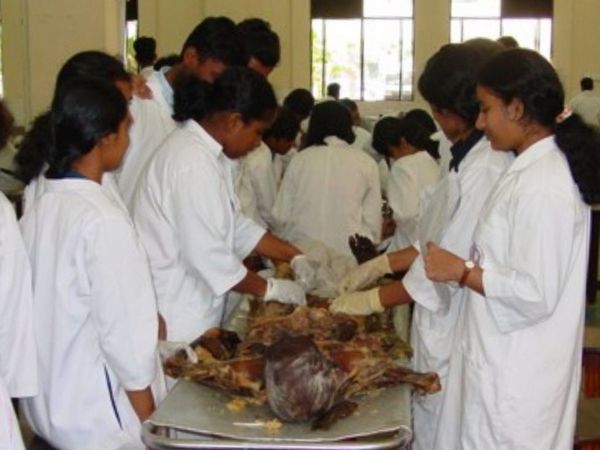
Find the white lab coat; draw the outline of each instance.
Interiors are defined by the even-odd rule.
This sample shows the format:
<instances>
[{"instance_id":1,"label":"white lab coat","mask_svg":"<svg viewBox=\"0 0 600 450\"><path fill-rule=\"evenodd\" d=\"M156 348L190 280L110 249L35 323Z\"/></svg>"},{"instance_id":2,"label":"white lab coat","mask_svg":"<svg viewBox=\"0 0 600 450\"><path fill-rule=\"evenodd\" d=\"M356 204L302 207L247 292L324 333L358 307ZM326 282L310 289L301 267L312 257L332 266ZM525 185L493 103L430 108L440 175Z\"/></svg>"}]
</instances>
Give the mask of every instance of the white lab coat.
<instances>
[{"instance_id":1,"label":"white lab coat","mask_svg":"<svg viewBox=\"0 0 600 450\"><path fill-rule=\"evenodd\" d=\"M297 155L298 151L295 147L291 147L287 153L282 155L276 153L274 154L272 163L274 176L276 184L278 190L281 182L289 164L293 158Z\"/></svg>"},{"instance_id":2,"label":"white lab coat","mask_svg":"<svg viewBox=\"0 0 600 450\"><path fill-rule=\"evenodd\" d=\"M569 107L582 118L583 121L589 125L597 127L600 126L600 96L590 90L586 90L579 93L572 98L569 102Z\"/></svg>"},{"instance_id":3,"label":"white lab coat","mask_svg":"<svg viewBox=\"0 0 600 450\"><path fill-rule=\"evenodd\" d=\"M238 160L239 163L235 183L235 190L239 199L242 213L253 220L265 229L272 228L273 221L271 212L277 192L277 186L274 175L271 151L265 143L261 142L259 146L248 154Z\"/></svg>"},{"instance_id":4,"label":"white lab coat","mask_svg":"<svg viewBox=\"0 0 600 450\"><path fill-rule=\"evenodd\" d=\"M241 261L254 249L266 230L241 214L238 200L234 192L231 160L223 153L220 145L195 121L190 120L169 136L150 162L140 184L134 205L134 220L148 254L160 311L167 323L168 341L192 341L209 328L219 326L223 318L225 294L246 276L247 270Z\"/></svg>"},{"instance_id":5,"label":"white lab coat","mask_svg":"<svg viewBox=\"0 0 600 450\"><path fill-rule=\"evenodd\" d=\"M413 368L419 371L436 371L440 377L443 388L440 393L414 398L413 411L415 439L413 445L414 450L432 449L439 419L441 403L446 391L448 368L448 362L453 349L454 331L463 293L461 289L437 289L435 284L428 280L424 272L423 256L419 255L403 279L404 286L415 302L411 327L411 345L413 349ZM460 164L458 172L447 170L429 198L442 198L436 203L432 200L425 204L422 220L427 221L430 215L435 216L435 211L429 211L428 207L434 210L444 205L450 210L448 224L441 225L441 246L468 260L474 230L480 212L496 182L508 167L512 156L508 154L492 150L487 139L483 137L468 153ZM451 192L458 193L453 196L455 200L444 200L444 194Z\"/></svg>"},{"instance_id":6,"label":"white lab coat","mask_svg":"<svg viewBox=\"0 0 600 450\"><path fill-rule=\"evenodd\" d=\"M585 288L589 243L590 208L584 204L573 180L566 159L551 136L536 143L517 157L491 194L481 213L474 236L474 246L480 254L485 297L467 289L457 334L435 448L490 449L572 449L579 388L585 303Z\"/></svg>"},{"instance_id":7,"label":"white lab coat","mask_svg":"<svg viewBox=\"0 0 600 450\"><path fill-rule=\"evenodd\" d=\"M158 371L156 355L158 326L155 296L145 254L138 240L131 220L120 205L107 195L106 189L89 179L44 180L44 191L24 214L20 224L32 267L34 298L33 311L40 392L36 397L26 399L21 405L24 415L35 432L54 446L63 449L144 449L140 437L140 424L126 395L126 390L142 390L152 383Z\"/></svg>"},{"instance_id":8,"label":"white lab coat","mask_svg":"<svg viewBox=\"0 0 600 450\"><path fill-rule=\"evenodd\" d=\"M436 161L424 150L398 159L392 165L387 186L387 196L388 202L394 213L394 219L396 223L396 229L388 251L398 250L408 247L418 239L417 230L419 221L420 199L424 190L436 183L440 177L440 169Z\"/></svg>"},{"instance_id":9,"label":"white lab coat","mask_svg":"<svg viewBox=\"0 0 600 450\"><path fill-rule=\"evenodd\" d=\"M176 128L176 122L172 119L173 107L165 97L159 77L165 76L160 72L155 70L147 80L147 85L152 90L153 99L141 99L134 96L130 104L130 112L134 121L129 131L130 143L120 168L114 173L123 199L128 208L132 212L132 204L137 185L146 165L168 134Z\"/></svg>"},{"instance_id":10,"label":"white lab coat","mask_svg":"<svg viewBox=\"0 0 600 450\"><path fill-rule=\"evenodd\" d=\"M361 150L331 135L325 139L326 145L308 147L297 154L291 162L280 187L273 211L278 235L291 242L313 239L342 254L352 254L348 242L349 236L358 233L378 243L381 235L381 194L377 164Z\"/></svg>"},{"instance_id":11,"label":"white lab coat","mask_svg":"<svg viewBox=\"0 0 600 450\"><path fill-rule=\"evenodd\" d=\"M32 303L31 270L27 255L12 206L4 195L0 193L0 449L23 449L23 444L17 420L12 409L10 397L28 397L38 394L38 385L35 344L32 323Z\"/></svg>"},{"instance_id":12,"label":"white lab coat","mask_svg":"<svg viewBox=\"0 0 600 450\"><path fill-rule=\"evenodd\" d=\"M363 128L359 126L353 126L352 128L355 135L355 140L352 145L364 151L368 155L376 162L380 161L382 157L372 146L372 136L370 132Z\"/></svg>"}]
</instances>

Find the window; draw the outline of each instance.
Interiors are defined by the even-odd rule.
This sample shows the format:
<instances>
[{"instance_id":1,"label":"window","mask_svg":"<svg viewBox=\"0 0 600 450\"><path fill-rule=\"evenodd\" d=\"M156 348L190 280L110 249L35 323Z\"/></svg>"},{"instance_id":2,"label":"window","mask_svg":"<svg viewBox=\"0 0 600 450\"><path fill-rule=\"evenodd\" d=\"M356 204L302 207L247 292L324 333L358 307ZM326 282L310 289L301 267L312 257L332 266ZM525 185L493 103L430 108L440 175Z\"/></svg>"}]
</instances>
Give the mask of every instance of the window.
<instances>
[{"instance_id":1,"label":"window","mask_svg":"<svg viewBox=\"0 0 600 450\"><path fill-rule=\"evenodd\" d=\"M128 71L132 73L137 73L138 71L137 63L134 55L133 42L138 38L138 5L137 0L127 0L126 4L125 25L125 47L124 51L125 57L125 66Z\"/></svg>"},{"instance_id":2,"label":"window","mask_svg":"<svg viewBox=\"0 0 600 450\"><path fill-rule=\"evenodd\" d=\"M327 85L333 82L340 83L341 97L347 97L363 100L411 100L413 96L413 0L364 0L360 1L312 0L311 50L312 54L311 82L313 95L317 98L325 97Z\"/></svg>"},{"instance_id":3,"label":"window","mask_svg":"<svg viewBox=\"0 0 600 450\"><path fill-rule=\"evenodd\" d=\"M552 21L552 2L545 0L520 0L520 4L513 0L452 0L451 9L451 42L460 42L477 37L483 37L494 39L504 35L514 37L518 42L520 46L536 50L549 59L551 55Z\"/></svg>"}]
</instances>

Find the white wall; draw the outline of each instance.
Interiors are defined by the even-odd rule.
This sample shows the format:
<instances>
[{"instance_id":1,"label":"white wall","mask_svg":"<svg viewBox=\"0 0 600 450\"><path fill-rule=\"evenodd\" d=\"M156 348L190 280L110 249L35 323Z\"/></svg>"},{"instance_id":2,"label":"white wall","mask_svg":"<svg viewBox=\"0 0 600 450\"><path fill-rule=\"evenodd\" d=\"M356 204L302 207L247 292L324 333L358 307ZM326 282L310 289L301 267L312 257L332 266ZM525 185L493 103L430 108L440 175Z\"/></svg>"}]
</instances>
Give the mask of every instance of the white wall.
<instances>
[{"instance_id":1,"label":"white wall","mask_svg":"<svg viewBox=\"0 0 600 450\"><path fill-rule=\"evenodd\" d=\"M77 51L88 49L101 49L114 54L121 52L124 27L122 16L123 0L0 0L2 14L4 81L7 102L20 123L26 123L49 104L57 70L66 58ZM178 53L185 38L194 26L208 15L227 15L236 21L248 17L262 17L269 21L280 37L282 48L282 60L270 78L280 98L295 87L310 87L310 0L139 0L140 34L156 36L159 54ZM553 60L562 79L569 97L577 91L579 79L585 74L600 79L600 59L596 43L600 42L600 2L596 0L554 0L555 15L553 39ZM429 56L449 39L450 0L415 0L415 84ZM418 106L425 106L417 94L414 102L372 102L359 104L363 115L376 115L380 113L392 113Z\"/></svg>"},{"instance_id":2,"label":"white wall","mask_svg":"<svg viewBox=\"0 0 600 450\"><path fill-rule=\"evenodd\" d=\"M3 33L2 37L5 96L8 104L20 124L26 123L38 113L46 108L51 100L56 74L63 62L75 52L86 49L100 49L113 54L122 53L124 0L1 0Z\"/></svg>"}]
</instances>

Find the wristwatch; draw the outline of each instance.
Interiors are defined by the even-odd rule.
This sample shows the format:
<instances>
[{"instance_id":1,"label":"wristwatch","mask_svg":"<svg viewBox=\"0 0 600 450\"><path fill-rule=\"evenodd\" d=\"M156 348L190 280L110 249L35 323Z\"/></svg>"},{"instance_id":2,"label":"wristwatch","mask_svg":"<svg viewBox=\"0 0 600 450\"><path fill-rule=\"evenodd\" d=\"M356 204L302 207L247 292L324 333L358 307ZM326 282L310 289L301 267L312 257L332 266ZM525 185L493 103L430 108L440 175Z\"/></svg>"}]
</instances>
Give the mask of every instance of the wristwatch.
<instances>
[{"instance_id":1,"label":"wristwatch","mask_svg":"<svg viewBox=\"0 0 600 450\"><path fill-rule=\"evenodd\" d=\"M459 286L462 287L465 285L468 276L471 271L471 270L475 268L475 262L471 260L466 260L464 263L464 270L461 277L459 281Z\"/></svg>"}]
</instances>

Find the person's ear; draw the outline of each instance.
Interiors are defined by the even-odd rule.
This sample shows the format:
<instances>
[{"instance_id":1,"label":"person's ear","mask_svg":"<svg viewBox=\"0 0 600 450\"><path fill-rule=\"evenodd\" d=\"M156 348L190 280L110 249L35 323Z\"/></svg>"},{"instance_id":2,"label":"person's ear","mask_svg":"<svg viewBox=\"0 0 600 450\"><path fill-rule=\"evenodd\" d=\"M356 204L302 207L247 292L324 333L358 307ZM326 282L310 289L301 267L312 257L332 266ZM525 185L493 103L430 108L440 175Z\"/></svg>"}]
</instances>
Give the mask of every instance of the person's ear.
<instances>
[{"instance_id":1,"label":"person's ear","mask_svg":"<svg viewBox=\"0 0 600 450\"><path fill-rule=\"evenodd\" d=\"M114 145L117 138L117 133L113 132L106 135L99 140L96 146L102 150L108 148L112 148L113 144Z\"/></svg>"},{"instance_id":2,"label":"person's ear","mask_svg":"<svg viewBox=\"0 0 600 450\"><path fill-rule=\"evenodd\" d=\"M513 98L507 106L506 108L507 112L507 117L512 121L518 122L523 118L525 110L523 102L519 99Z\"/></svg>"},{"instance_id":3,"label":"person's ear","mask_svg":"<svg viewBox=\"0 0 600 450\"><path fill-rule=\"evenodd\" d=\"M199 55L196 49L190 46L185 48L183 52L182 59L183 65L189 68L194 68L199 62Z\"/></svg>"},{"instance_id":4,"label":"person's ear","mask_svg":"<svg viewBox=\"0 0 600 450\"><path fill-rule=\"evenodd\" d=\"M243 122L242 115L238 112L230 112L232 113L228 113L227 120L227 128L230 133L235 133L239 131L244 125L244 120Z\"/></svg>"}]
</instances>

